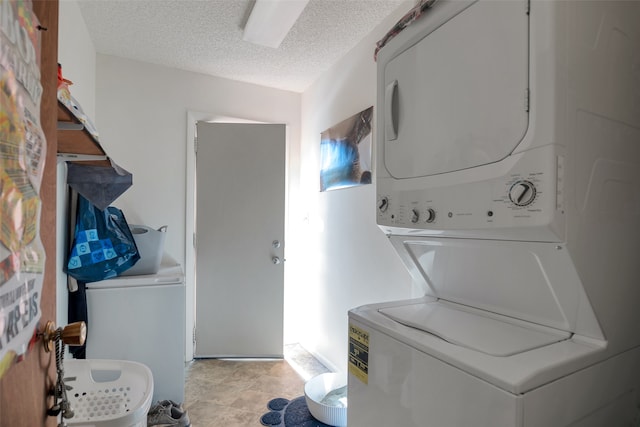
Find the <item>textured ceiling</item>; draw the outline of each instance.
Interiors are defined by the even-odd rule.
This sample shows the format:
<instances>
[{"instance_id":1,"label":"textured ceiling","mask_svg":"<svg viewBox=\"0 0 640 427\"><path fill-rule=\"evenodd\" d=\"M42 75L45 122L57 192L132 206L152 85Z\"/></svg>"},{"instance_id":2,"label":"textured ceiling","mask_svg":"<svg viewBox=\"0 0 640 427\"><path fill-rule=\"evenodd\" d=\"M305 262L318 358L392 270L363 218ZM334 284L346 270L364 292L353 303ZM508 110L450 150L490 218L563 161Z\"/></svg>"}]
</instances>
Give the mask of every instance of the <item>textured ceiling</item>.
<instances>
[{"instance_id":1,"label":"textured ceiling","mask_svg":"<svg viewBox=\"0 0 640 427\"><path fill-rule=\"evenodd\" d=\"M253 0L78 0L79 5L97 52L281 89L302 92L324 71L330 67L369 33L374 27L406 1L400 0L311 0L279 48L275 49L256 45L242 40L243 28L253 5Z\"/></svg>"}]
</instances>

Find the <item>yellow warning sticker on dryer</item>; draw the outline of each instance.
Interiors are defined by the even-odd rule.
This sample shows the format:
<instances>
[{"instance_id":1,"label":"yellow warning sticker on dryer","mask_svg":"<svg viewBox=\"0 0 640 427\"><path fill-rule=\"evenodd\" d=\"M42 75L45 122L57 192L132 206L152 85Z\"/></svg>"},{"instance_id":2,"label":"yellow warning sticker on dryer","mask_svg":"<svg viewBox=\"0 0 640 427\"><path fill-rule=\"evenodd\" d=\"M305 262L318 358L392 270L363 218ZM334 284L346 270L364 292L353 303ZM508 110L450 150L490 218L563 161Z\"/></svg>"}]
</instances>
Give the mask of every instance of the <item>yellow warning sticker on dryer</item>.
<instances>
[{"instance_id":1,"label":"yellow warning sticker on dryer","mask_svg":"<svg viewBox=\"0 0 640 427\"><path fill-rule=\"evenodd\" d=\"M362 381L363 383L368 384L368 367L369 345L369 333L356 326L349 324L349 363L348 368L350 373Z\"/></svg>"}]
</instances>

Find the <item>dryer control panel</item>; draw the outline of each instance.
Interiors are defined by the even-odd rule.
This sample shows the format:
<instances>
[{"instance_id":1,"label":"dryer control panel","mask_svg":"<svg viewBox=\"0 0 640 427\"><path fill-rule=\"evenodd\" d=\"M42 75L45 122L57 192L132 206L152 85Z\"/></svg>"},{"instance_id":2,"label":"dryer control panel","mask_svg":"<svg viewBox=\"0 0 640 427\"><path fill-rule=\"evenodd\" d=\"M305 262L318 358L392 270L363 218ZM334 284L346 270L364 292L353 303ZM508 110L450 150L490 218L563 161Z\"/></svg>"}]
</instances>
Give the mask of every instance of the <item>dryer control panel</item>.
<instances>
[{"instance_id":1,"label":"dryer control panel","mask_svg":"<svg viewBox=\"0 0 640 427\"><path fill-rule=\"evenodd\" d=\"M417 234L459 237L483 237L485 231L491 231L491 238L504 238L551 241L562 240L556 232L549 233L545 232L563 214L562 195L563 157L556 156L554 161L541 161L535 158L546 155L543 150L521 154L515 166L504 175L486 179L465 179L465 175L475 175L477 171L459 171L451 174L459 176L446 185L433 185L436 180L444 181L444 177L427 177L410 180L397 180L390 177L378 179L377 212L377 223L389 234ZM418 180L426 184L419 190L408 189ZM499 169L498 165L485 165L487 169Z\"/></svg>"}]
</instances>

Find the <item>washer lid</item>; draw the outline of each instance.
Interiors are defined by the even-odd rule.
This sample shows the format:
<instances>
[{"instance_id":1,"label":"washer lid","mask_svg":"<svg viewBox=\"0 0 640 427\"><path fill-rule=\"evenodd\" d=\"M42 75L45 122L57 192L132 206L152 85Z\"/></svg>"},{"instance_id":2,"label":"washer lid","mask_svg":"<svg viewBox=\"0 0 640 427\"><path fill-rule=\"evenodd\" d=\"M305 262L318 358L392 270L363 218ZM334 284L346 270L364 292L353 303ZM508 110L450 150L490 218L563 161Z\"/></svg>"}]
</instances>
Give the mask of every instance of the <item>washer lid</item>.
<instances>
[{"instance_id":1,"label":"washer lid","mask_svg":"<svg viewBox=\"0 0 640 427\"><path fill-rule=\"evenodd\" d=\"M572 335L567 332L561 331L487 312L483 313L479 310L469 309L450 303L438 301L380 309L379 312L400 323L433 334L450 343L495 356L509 356L568 339Z\"/></svg>"},{"instance_id":2,"label":"washer lid","mask_svg":"<svg viewBox=\"0 0 640 427\"><path fill-rule=\"evenodd\" d=\"M184 274L181 265L166 254L157 273L153 274L128 276L123 275L102 281L87 283L86 285L87 289L103 289L126 288L145 286L175 285L184 283Z\"/></svg>"}]
</instances>

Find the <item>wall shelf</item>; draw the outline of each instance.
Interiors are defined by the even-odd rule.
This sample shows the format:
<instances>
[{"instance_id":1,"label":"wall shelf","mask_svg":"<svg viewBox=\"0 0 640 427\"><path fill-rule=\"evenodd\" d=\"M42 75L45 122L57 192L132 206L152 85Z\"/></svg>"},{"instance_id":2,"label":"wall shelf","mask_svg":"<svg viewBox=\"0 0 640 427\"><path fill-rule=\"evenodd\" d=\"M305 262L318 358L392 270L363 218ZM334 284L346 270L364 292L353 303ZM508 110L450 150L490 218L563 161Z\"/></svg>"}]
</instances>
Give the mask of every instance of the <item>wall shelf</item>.
<instances>
[{"instance_id":1,"label":"wall shelf","mask_svg":"<svg viewBox=\"0 0 640 427\"><path fill-rule=\"evenodd\" d=\"M58 101L57 116L57 135L58 143L57 152L60 160L69 161L81 161L84 163L88 161L96 165L111 166L106 154L100 144L86 129L83 125L69 110L64 104Z\"/></svg>"}]
</instances>

